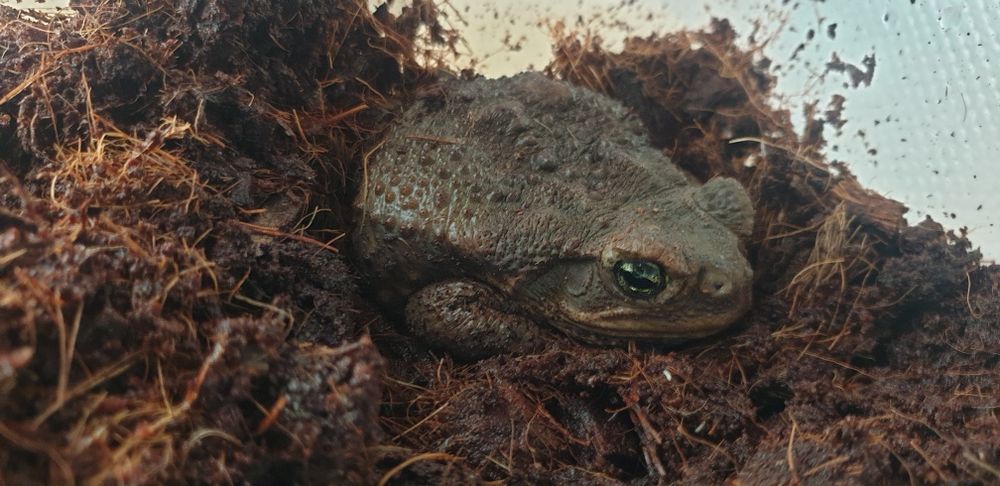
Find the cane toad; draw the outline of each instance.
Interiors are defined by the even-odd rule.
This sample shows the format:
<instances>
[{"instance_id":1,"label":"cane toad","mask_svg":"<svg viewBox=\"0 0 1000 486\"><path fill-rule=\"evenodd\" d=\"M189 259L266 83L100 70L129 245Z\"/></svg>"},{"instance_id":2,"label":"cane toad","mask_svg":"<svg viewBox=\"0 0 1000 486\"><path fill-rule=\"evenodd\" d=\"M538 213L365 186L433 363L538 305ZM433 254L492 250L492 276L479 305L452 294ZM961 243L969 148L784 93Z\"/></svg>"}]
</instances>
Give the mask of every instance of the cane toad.
<instances>
[{"instance_id":1,"label":"cane toad","mask_svg":"<svg viewBox=\"0 0 1000 486\"><path fill-rule=\"evenodd\" d=\"M405 319L408 328L428 343L469 359L513 349L538 347L540 323L546 323L573 337L594 344L614 344L630 340L677 341L706 336L727 327L750 307L752 273L741 244L752 230L753 210L746 191L732 178L715 178L701 186L648 143L642 126L618 101L532 72L507 78L449 81L440 92L417 101L404 112L379 149L366 161L363 186L354 203L356 225L351 254L376 300Z\"/></svg>"}]
</instances>

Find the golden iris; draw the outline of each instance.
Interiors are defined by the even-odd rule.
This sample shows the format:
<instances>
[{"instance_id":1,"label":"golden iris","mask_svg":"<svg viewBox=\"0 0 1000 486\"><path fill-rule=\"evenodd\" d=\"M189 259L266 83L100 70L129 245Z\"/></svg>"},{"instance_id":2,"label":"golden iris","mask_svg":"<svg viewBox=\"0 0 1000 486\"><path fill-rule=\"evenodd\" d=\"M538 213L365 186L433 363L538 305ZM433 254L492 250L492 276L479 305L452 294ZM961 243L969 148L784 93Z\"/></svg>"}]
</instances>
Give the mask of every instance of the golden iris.
<instances>
[{"instance_id":1,"label":"golden iris","mask_svg":"<svg viewBox=\"0 0 1000 486\"><path fill-rule=\"evenodd\" d=\"M656 263L638 260L623 260L615 263L613 270L617 284L628 295L640 298L647 298L657 295L665 286L667 277L661 267Z\"/></svg>"}]
</instances>

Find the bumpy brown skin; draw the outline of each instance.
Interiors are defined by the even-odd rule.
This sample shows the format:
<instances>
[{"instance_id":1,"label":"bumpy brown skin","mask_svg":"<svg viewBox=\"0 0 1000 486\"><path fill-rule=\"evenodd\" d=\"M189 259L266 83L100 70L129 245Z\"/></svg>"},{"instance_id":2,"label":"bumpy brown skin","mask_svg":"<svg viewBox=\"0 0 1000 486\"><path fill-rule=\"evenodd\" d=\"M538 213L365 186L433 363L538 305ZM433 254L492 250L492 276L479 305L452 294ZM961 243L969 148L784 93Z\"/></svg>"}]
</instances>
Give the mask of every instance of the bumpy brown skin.
<instances>
[{"instance_id":1,"label":"bumpy brown skin","mask_svg":"<svg viewBox=\"0 0 1000 486\"><path fill-rule=\"evenodd\" d=\"M629 340L679 341L708 335L727 327L750 307L752 273L741 246L752 227L753 210L746 192L735 180L719 178L700 186L647 143L642 126L623 106L604 96L532 73L495 80L451 81L440 94L418 101L404 113L366 169L365 183L355 202L357 228L353 237L353 257L378 301L405 317L409 327L429 343L469 359L516 348L538 347L538 323L547 323L572 336L596 344L614 344ZM635 297L618 286L612 268L620 259L654 262L670 277L661 292L651 297Z\"/></svg>"}]
</instances>

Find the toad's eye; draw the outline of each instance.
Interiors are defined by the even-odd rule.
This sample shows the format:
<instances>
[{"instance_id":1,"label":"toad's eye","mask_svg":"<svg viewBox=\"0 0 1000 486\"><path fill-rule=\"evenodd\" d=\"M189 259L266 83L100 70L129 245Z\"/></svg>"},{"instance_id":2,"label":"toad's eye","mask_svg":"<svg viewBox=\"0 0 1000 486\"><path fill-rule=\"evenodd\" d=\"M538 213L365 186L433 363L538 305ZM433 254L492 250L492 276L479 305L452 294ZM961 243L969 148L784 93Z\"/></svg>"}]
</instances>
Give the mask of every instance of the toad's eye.
<instances>
[{"instance_id":1,"label":"toad's eye","mask_svg":"<svg viewBox=\"0 0 1000 486\"><path fill-rule=\"evenodd\" d=\"M628 296L639 298L649 298L654 296L664 289L668 278L661 267L657 264L652 262L639 260L623 260L615 263L613 271L617 284Z\"/></svg>"}]
</instances>

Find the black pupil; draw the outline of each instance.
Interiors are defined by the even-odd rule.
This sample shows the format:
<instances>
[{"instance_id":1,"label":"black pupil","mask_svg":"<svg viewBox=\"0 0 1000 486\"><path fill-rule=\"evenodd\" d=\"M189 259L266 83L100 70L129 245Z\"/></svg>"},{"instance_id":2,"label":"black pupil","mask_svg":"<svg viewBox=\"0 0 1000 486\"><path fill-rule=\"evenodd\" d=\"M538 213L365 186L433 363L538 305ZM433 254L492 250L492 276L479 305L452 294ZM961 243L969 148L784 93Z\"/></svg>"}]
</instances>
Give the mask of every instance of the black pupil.
<instances>
[{"instance_id":1,"label":"black pupil","mask_svg":"<svg viewBox=\"0 0 1000 486\"><path fill-rule=\"evenodd\" d=\"M646 261L618 261L614 266L614 271L618 284L625 292L636 296L649 297L654 295L664 288L665 278L662 268L657 264Z\"/></svg>"}]
</instances>

